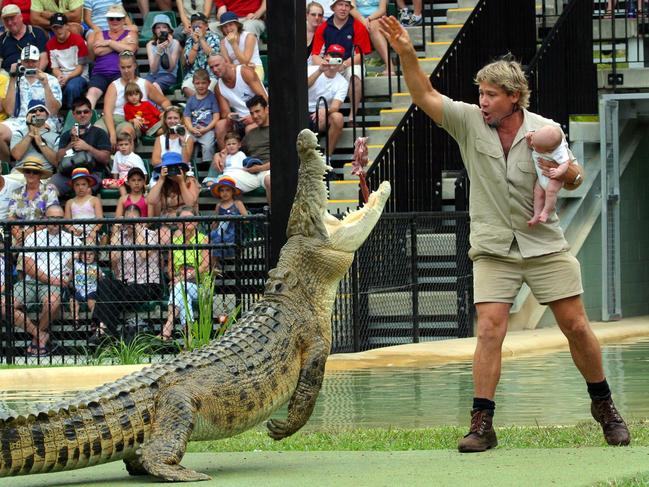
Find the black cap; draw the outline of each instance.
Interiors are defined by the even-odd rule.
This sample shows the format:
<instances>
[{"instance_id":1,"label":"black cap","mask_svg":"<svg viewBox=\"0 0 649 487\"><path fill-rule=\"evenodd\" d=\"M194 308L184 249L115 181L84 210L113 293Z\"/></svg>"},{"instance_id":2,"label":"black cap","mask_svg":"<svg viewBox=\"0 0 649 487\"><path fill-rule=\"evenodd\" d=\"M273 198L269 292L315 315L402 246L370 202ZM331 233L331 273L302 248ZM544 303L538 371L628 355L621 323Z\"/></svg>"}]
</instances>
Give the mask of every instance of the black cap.
<instances>
[{"instance_id":1,"label":"black cap","mask_svg":"<svg viewBox=\"0 0 649 487\"><path fill-rule=\"evenodd\" d=\"M67 18L64 14L60 13L55 13L51 16L50 21L50 26L62 26L68 23L68 19Z\"/></svg>"},{"instance_id":2,"label":"black cap","mask_svg":"<svg viewBox=\"0 0 649 487\"><path fill-rule=\"evenodd\" d=\"M204 22L207 23L208 21L207 17L202 12L198 12L191 15L190 22L198 21L199 20Z\"/></svg>"},{"instance_id":3,"label":"black cap","mask_svg":"<svg viewBox=\"0 0 649 487\"><path fill-rule=\"evenodd\" d=\"M137 167L133 167L128 171L127 176L127 180L132 176L137 174L138 175L139 175L146 181L147 178L145 173L144 172L141 168L136 166Z\"/></svg>"}]
</instances>

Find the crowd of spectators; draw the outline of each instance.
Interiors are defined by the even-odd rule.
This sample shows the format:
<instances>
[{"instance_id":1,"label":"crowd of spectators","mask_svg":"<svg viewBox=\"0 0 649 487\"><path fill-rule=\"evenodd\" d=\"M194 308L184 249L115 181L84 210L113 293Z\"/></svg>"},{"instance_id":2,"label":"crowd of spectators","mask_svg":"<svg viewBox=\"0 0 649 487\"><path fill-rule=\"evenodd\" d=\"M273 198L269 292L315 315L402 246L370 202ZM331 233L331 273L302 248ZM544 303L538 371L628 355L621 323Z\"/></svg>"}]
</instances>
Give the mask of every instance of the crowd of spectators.
<instances>
[{"instance_id":1,"label":"crowd of spectators","mask_svg":"<svg viewBox=\"0 0 649 487\"><path fill-rule=\"evenodd\" d=\"M1 15L4 32L0 37L0 159L9 165L10 172L0 177L0 216L10 221L49 219L102 219L106 210L101 199L103 190L118 190L115 218L197 216L201 189L214 198L217 215L247 215L240 196L262 189L270 205L270 113L259 39L265 30L266 0L155 0L161 12L151 14L150 32L142 32L133 22L120 0L3 1ZM232 256L232 249L182 256L171 251L167 257L146 249L131 253L110 252L110 273L102 272L97 251L57 251L41 269L44 253L23 252L15 269L14 321L34 337L26 352L37 356L46 353L49 339L48 323L59 313L63 300L69 300L77 316L82 302L92 313L96 338L116 330L115 302L141 294L145 300L163 296L164 280L171 282L168 319L160 335L165 340L171 336L175 316L183 323L192 318L192 311L179 305L179 289L193 296L198 275L209 269L219 271L219 262ZM361 96L362 56L372 52L372 41L387 65L387 47L372 22L386 12L386 0L335 0L307 3L307 58L309 106L313 130L328 134L328 154L333 153L345 123L341 108L347 96L352 102L347 121L353 125ZM77 225L11 226L14 245L81 246L103 243L173 244L234 241L234 226L228 222L202 231L195 225L163 225L154 232L141 224L107 227L86 222ZM141 36L146 38L147 73L140 77L136 55ZM23 310L31 304L42 304L37 324ZM153 144L150 160L144 161L136 149L142 143ZM136 0L144 17L151 9L148 0ZM195 171L195 162L209 168L203 181ZM160 260L166 262L165 279L160 278ZM142 266L124 267L124 258ZM178 26L168 14L174 7ZM126 303L118 311L127 311L133 307Z\"/></svg>"}]
</instances>

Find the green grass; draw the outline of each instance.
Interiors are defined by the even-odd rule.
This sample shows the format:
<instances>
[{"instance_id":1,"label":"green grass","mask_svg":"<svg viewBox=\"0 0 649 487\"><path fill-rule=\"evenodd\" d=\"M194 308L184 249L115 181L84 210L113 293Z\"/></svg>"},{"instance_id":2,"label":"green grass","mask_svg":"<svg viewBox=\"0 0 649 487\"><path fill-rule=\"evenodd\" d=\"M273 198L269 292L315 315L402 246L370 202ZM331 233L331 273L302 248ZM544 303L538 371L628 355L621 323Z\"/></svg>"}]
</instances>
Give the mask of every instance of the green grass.
<instances>
[{"instance_id":1,"label":"green grass","mask_svg":"<svg viewBox=\"0 0 649 487\"><path fill-rule=\"evenodd\" d=\"M649 471L647 473L625 478L609 480L607 481L599 482L592 487L645 487L649 486Z\"/></svg>"},{"instance_id":2,"label":"green grass","mask_svg":"<svg viewBox=\"0 0 649 487\"><path fill-rule=\"evenodd\" d=\"M267 436L265 429L253 429L235 437L216 441L203 441L191 442L188 447L189 452L265 451L395 451L445 449L456 449L458 440L466 433L466 426L449 426L423 429L360 429L325 432L299 432L284 440L276 442ZM497 429L500 448L569 448L606 446L599 426L592 422L584 422L574 426L558 427L501 427ZM629 423L633 446L649 446L649 420Z\"/></svg>"}]
</instances>

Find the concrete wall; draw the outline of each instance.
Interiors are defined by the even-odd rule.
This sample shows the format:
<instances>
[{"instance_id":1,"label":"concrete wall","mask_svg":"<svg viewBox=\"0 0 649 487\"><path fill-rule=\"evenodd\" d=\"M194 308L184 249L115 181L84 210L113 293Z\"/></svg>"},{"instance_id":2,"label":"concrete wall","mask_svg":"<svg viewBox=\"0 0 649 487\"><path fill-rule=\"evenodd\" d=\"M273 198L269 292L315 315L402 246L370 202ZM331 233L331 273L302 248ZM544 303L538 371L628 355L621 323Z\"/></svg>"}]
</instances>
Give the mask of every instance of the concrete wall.
<instances>
[{"instance_id":1,"label":"concrete wall","mask_svg":"<svg viewBox=\"0 0 649 487\"><path fill-rule=\"evenodd\" d=\"M645 315L649 314L649 140L644 138L622 176L621 185L621 225L622 311L623 317ZM601 288L601 217L593 227L588 237L577 256L582 266L582 277L584 289L584 302L590 321L601 320L602 293ZM556 325L551 312L546 312L538 326L545 327Z\"/></svg>"}]
</instances>

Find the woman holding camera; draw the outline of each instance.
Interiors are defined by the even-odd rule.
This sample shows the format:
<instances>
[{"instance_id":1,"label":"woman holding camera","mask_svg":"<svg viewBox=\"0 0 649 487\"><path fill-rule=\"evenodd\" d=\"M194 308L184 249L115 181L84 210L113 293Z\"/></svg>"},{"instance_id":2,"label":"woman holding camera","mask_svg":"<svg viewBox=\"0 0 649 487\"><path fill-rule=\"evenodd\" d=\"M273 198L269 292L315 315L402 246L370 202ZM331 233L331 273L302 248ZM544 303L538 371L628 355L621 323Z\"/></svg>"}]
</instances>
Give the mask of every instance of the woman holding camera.
<instances>
[{"instance_id":1,"label":"woman holding camera","mask_svg":"<svg viewBox=\"0 0 649 487\"><path fill-rule=\"evenodd\" d=\"M189 161L194 147L194 142L187 132L183 124L183 113L181 108L176 106L169 106L164 112L162 118L162 125L163 133L156 138L154 144L151 157L151 163L154 168L160 165L166 153L173 152L179 154L182 161Z\"/></svg>"},{"instance_id":2,"label":"woman holding camera","mask_svg":"<svg viewBox=\"0 0 649 487\"><path fill-rule=\"evenodd\" d=\"M119 56L120 77L111 83L108 88L104 100L104 111L103 116L95 125L107 131L114 152L118 133L127 132L135 141L138 135L133 125L125 120L124 107L126 100L124 94L126 86L129 82L137 83L142 93L142 101L149 100L164 108L171 106L171 102L164 96L160 90L149 81L138 76L136 72L136 62L135 55L130 51L124 51Z\"/></svg>"},{"instance_id":3,"label":"woman holding camera","mask_svg":"<svg viewBox=\"0 0 649 487\"><path fill-rule=\"evenodd\" d=\"M189 175L189 167L177 153L167 153L158 167L154 168L154 172L159 173L159 178L147 196L147 203L151 205L154 211L152 216L174 216L179 208L186 206L192 207L197 212L200 188L195 177ZM161 231L161 240L166 241L162 235L168 236Z\"/></svg>"},{"instance_id":4,"label":"woman holding camera","mask_svg":"<svg viewBox=\"0 0 649 487\"><path fill-rule=\"evenodd\" d=\"M148 61L150 69L146 79L159 89L162 92L175 84L177 79L178 63L181 51L181 46L179 42L172 37L172 27L168 16L164 14L159 14L154 17L152 28L153 38L148 42L146 46Z\"/></svg>"}]
</instances>

